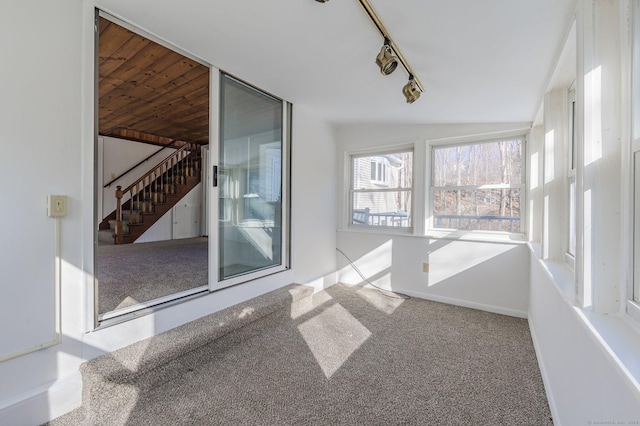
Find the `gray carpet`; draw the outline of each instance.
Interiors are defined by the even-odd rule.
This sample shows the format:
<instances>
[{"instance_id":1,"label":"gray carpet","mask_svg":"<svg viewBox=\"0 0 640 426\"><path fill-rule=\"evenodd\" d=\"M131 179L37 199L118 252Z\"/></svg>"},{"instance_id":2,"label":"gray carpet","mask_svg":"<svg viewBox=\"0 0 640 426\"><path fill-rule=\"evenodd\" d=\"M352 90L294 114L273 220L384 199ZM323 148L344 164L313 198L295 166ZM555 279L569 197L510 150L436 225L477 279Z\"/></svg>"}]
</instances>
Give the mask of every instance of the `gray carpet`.
<instances>
[{"instance_id":1,"label":"gray carpet","mask_svg":"<svg viewBox=\"0 0 640 426\"><path fill-rule=\"evenodd\" d=\"M208 284L208 260L207 237L195 238L136 244L114 245L99 244L97 251L97 260L99 299L99 313L101 314L191 289Z\"/></svg>"},{"instance_id":2,"label":"gray carpet","mask_svg":"<svg viewBox=\"0 0 640 426\"><path fill-rule=\"evenodd\" d=\"M135 397L122 401L120 409L98 420L95 424L158 425L361 425L552 425L550 414L526 320L513 318L414 298L407 300L387 298L377 291L337 284L324 291L296 302L286 312L281 310L232 332L154 371L153 386L141 385L135 387ZM56 425L83 424L83 411L79 410L52 422Z\"/></svg>"}]
</instances>

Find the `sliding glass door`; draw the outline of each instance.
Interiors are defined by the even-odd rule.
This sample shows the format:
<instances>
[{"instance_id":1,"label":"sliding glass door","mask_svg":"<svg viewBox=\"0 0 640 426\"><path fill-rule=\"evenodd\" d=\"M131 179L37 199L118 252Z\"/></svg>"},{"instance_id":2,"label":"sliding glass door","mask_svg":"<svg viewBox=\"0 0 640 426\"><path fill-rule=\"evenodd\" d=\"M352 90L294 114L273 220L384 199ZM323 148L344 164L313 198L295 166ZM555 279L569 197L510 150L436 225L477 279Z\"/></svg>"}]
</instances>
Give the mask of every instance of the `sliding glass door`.
<instances>
[{"instance_id":1,"label":"sliding glass door","mask_svg":"<svg viewBox=\"0 0 640 426\"><path fill-rule=\"evenodd\" d=\"M220 95L220 134L217 181L218 195L218 266L218 288L229 286L288 268L288 142L289 104L258 90L226 74L221 74Z\"/></svg>"}]
</instances>

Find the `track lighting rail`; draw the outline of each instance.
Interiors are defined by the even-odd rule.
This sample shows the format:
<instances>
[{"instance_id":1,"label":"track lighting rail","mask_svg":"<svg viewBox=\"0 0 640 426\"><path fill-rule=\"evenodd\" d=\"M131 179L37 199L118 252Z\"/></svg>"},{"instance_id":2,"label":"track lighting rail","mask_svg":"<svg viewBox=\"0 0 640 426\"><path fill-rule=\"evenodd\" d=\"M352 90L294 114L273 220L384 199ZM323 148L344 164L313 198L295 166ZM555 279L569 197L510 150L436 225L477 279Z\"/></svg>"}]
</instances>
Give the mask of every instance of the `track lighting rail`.
<instances>
[{"instance_id":1,"label":"track lighting rail","mask_svg":"<svg viewBox=\"0 0 640 426\"><path fill-rule=\"evenodd\" d=\"M424 91L424 87L415 74L398 47L393 40L370 4L368 0L357 0L360 5L380 34L384 38L384 43L374 62L379 66L382 75L390 75L397 67L399 62L408 74L408 81L402 90L406 100L410 104L416 101ZM318 2L325 3L330 0L316 0Z\"/></svg>"},{"instance_id":2,"label":"track lighting rail","mask_svg":"<svg viewBox=\"0 0 640 426\"><path fill-rule=\"evenodd\" d=\"M399 61L411 79L411 77L421 92L424 92L424 88L398 47L393 41L391 37L374 10L367 0L357 0L373 24L382 36L387 44L387 40L390 46L396 55Z\"/></svg>"}]
</instances>

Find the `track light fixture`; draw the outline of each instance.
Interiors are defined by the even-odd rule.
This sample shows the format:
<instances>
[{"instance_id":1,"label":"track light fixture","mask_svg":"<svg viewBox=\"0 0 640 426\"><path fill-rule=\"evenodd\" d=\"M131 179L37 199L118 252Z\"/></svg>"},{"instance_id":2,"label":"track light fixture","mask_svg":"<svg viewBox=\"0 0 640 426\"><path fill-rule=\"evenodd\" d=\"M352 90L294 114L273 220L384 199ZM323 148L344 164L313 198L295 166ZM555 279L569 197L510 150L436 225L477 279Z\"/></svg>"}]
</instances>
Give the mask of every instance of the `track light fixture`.
<instances>
[{"instance_id":1,"label":"track light fixture","mask_svg":"<svg viewBox=\"0 0 640 426\"><path fill-rule=\"evenodd\" d=\"M397 68L398 62L398 58L394 54L392 49L390 46L390 41L385 38L385 42L376 58L376 63L379 67L382 74L386 76L390 74Z\"/></svg>"},{"instance_id":2,"label":"track light fixture","mask_svg":"<svg viewBox=\"0 0 640 426\"><path fill-rule=\"evenodd\" d=\"M402 65L409 77L409 82L403 88L403 93L408 103L412 103L419 98L424 89L420 82L395 43L393 41L377 14L367 0L358 0L363 10L367 15L384 40L384 45L381 51L376 58L376 62L379 66L383 75L388 75L397 67L398 63ZM383 68L382 60L386 60L385 64L387 68ZM390 56L396 61L391 62Z\"/></svg>"},{"instance_id":3,"label":"track light fixture","mask_svg":"<svg viewBox=\"0 0 640 426\"><path fill-rule=\"evenodd\" d=\"M393 41L379 18L367 0L357 0L371 21L374 26L382 36L384 40L384 44L376 57L376 63L380 68L382 75L390 75L397 67L399 62L410 77L408 83L403 87L402 91L406 99L407 103L411 104L417 100L424 91L423 87L397 46ZM330 0L315 0L324 4Z\"/></svg>"},{"instance_id":4,"label":"track light fixture","mask_svg":"<svg viewBox=\"0 0 640 426\"><path fill-rule=\"evenodd\" d=\"M406 102L410 104L419 98L422 92L415 80L413 75L409 75L409 80L407 84L403 87L402 91L406 99Z\"/></svg>"}]
</instances>

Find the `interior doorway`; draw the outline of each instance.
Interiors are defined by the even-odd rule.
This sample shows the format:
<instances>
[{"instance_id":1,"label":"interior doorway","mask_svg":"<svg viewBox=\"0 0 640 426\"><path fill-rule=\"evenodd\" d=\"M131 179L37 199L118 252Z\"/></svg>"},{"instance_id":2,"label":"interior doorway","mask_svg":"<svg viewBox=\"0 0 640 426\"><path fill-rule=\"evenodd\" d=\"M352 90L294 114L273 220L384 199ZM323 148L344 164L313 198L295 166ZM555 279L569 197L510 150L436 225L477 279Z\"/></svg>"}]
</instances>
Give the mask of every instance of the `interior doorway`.
<instances>
[{"instance_id":1,"label":"interior doorway","mask_svg":"<svg viewBox=\"0 0 640 426\"><path fill-rule=\"evenodd\" d=\"M106 14L100 13L97 19L97 115L98 139L96 145L96 268L98 321L105 320L209 290L209 245L207 227L203 225L207 216L206 179L203 175L203 147L208 147L210 131L210 66Z\"/></svg>"}]
</instances>

